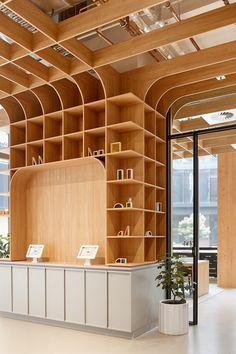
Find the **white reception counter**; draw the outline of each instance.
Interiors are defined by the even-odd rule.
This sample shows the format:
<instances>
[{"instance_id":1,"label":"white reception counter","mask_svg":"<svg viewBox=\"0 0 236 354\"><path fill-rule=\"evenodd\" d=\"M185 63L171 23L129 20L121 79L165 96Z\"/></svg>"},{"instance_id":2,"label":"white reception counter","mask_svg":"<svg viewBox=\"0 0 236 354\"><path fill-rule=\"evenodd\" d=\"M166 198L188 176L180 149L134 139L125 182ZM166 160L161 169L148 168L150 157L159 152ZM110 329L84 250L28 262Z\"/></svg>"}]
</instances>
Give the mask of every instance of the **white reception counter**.
<instances>
[{"instance_id":1,"label":"white reception counter","mask_svg":"<svg viewBox=\"0 0 236 354\"><path fill-rule=\"evenodd\" d=\"M89 267L63 264L20 262L0 262L0 312L2 316L33 321L76 329L131 338L141 334L156 326L158 322L158 301L165 296L161 290L156 288L155 278L157 274L156 264L127 268L128 267L88 266Z\"/></svg>"}]
</instances>

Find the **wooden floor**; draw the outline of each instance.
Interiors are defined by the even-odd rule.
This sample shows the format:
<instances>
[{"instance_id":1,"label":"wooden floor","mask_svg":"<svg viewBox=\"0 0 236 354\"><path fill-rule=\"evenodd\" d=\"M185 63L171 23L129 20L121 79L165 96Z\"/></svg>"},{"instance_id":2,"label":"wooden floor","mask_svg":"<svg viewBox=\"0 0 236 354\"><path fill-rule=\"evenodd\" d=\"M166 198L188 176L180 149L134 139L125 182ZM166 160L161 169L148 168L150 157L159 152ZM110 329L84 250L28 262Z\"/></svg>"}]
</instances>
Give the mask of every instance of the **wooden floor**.
<instances>
[{"instance_id":1,"label":"wooden floor","mask_svg":"<svg viewBox=\"0 0 236 354\"><path fill-rule=\"evenodd\" d=\"M236 290L225 290L219 293L215 292L215 295L200 303L199 307L200 313L200 324L195 327L190 327L189 335L172 337L159 334L156 329L134 340L130 340L90 334L70 330L7 319L0 317L0 337L1 343L0 354L42 354L116 354L120 353L125 354L150 354L154 353L177 354L236 354L235 328L236 308L235 296L236 298Z\"/></svg>"}]
</instances>

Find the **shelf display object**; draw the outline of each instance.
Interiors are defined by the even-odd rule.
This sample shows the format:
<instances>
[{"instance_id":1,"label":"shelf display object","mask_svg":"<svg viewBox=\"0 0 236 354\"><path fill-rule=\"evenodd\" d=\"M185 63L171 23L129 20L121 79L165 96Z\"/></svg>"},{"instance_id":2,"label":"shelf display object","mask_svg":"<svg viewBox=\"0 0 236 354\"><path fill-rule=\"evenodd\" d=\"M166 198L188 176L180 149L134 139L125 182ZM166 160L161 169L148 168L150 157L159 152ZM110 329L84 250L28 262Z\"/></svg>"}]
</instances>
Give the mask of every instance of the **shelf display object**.
<instances>
[{"instance_id":1,"label":"shelf display object","mask_svg":"<svg viewBox=\"0 0 236 354\"><path fill-rule=\"evenodd\" d=\"M20 184L21 176L26 176L25 188L30 190L30 201L34 206L37 198L44 198L37 192L41 187L37 181L44 172L44 176L40 183L46 183L52 178L54 193L64 179L72 183L66 175L67 163L70 167L72 175L78 160L86 159L88 161L97 160L104 170L104 206L104 211L100 216L102 220L93 219L93 230L99 227L101 232L96 241L89 239L90 244L99 244L99 258L102 263L117 265L116 260L122 258L128 261L121 266L128 266L154 262L164 257L166 248L166 155L165 118L135 95L131 93L106 98L99 86L96 95L92 94L92 87L82 99L78 86L63 78L64 91L59 96L52 87L45 85L34 90L38 100L34 97L25 114L19 104L14 111L14 117L11 121L10 130L11 141L10 154L10 175L12 179L12 200L23 197L24 193ZM16 232L16 219L19 215L20 203L15 201L12 205L12 235L11 256L12 260L23 260L29 243L42 243L49 252L48 256L50 260L75 262L79 244L86 244L86 237L72 230L70 213L62 209L64 228L68 232L65 237L60 236L60 247L71 248L68 244L74 236L79 238L79 242L71 243L77 247L74 254L70 249L68 257L58 251L54 258L50 252L56 239L51 240L39 230L41 224L33 219L30 223L28 218L35 218L35 213L29 213L28 217L22 218L22 233ZM25 230L30 224L32 236L21 243L21 253L17 251ZM89 209L86 200L81 201L84 205L83 216L89 218ZM48 235L53 226L42 210L41 216L47 220ZM72 196L66 207L70 208L70 202L77 209ZM65 177L56 177L61 167ZM38 175L32 181L33 171L38 171ZM51 216L54 223L57 219L53 212ZM113 207L119 203L125 207ZM67 193L66 187L61 193Z\"/></svg>"}]
</instances>

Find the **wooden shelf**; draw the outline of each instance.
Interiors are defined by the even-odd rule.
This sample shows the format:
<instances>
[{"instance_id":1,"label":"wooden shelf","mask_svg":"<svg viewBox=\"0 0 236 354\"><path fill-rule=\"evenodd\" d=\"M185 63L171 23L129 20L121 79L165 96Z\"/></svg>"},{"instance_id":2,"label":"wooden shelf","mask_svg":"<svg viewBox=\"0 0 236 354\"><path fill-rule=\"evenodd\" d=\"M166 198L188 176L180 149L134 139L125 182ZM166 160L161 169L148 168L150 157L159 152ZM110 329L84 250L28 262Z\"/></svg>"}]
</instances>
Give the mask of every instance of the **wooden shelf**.
<instances>
[{"instance_id":1,"label":"wooden shelf","mask_svg":"<svg viewBox=\"0 0 236 354\"><path fill-rule=\"evenodd\" d=\"M103 234L103 240L100 247L106 262L118 267L138 265L152 263L159 259L165 249L166 217L166 173L165 164L166 142L165 119L151 107L132 93L123 94L113 97L106 98L98 92L94 93L95 86L90 88L95 79L91 79L86 84L86 93L83 104L74 87L71 97L68 91L70 84L64 86L55 84L64 96L64 109L60 110L61 104L56 98L54 91L43 86L42 91L47 99L43 115L41 108L31 109L28 117L36 116L25 120L21 116L16 117L10 126L11 133L10 162L10 178L18 171L13 181L21 175L20 169L30 174L38 171L51 170L62 164L64 169L77 161L84 161L88 164L98 163L106 172L106 201L102 208L106 216L106 222L107 235ZM113 208L114 204L120 201L124 206L131 197L134 208ZM121 142L121 151L112 153L110 145L115 142ZM130 225L130 236L117 236L118 232L123 230ZM115 258L126 257L129 263L125 264L114 264ZM33 156L37 162L39 155L43 161L42 165L32 166ZM124 179L117 180L117 172L121 168L124 172ZM133 179L127 179L127 169L133 169ZM86 235L81 234L77 241L81 244L86 241ZM163 211L156 211L156 202L161 202ZM13 253L17 254L16 246L12 243ZM153 236L145 236L146 231L151 231ZM72 171L70 178L71 183L75 176ZM97 101L90 102L97 97L104 98ZM99 154L90 156L90 152L96 152ZM67 228L70 239L70 224ZM9 149L3 149L9 156ZM69 247L65 240L65 250ZM58 193L62 186L58 184ZM55 244L55 237L51 236ZM27 236L27 243L31 236ZM34 231L32 222L32 235Z\"/></svg>"},{"instance_id":2,"label":"wooden shelf","mask_svg":"<svg viewBox=\"0 0 236 354\"><path fill-rule=\"evenodd\" d=\"M139 239L139 238L143 239L145 237L143 236L107 236L108 239L124 239L135 238Z\"/></svg>"},{"instance_id":3,"label":"wooden shelf","mask_svg":"<svg viewBox=\"0 0 236 354\"><path fill-rule=\"evenodd\" d=\"M141 184L143 185L144 183L141 181L133 179L125 179L121 180L110 180L106 182L109 184L120 185Z\"/></svg>"},{"instance_id":4,"label":"wooden shelf","mask_svg":"<svg viewBox=\"0 0 236 354\"><path fill-rule=\"evenodd\" d=\"M109 97L108 102L116 103L115 104L123 106L128 106L140 103L144 102L143 101L132 93L130 92L128 93L123 94L113 97L110 98Z\"/></svg>"},{"instance_id":5,"label":"wooden shelf","mask_svg":"<svg viewBox=\"0 0 236 354\"><path fill-rule=\"evenodd\" d=\"M84 114L85 130L101 127L105 126L105 100L102 100L102 101L90 103L91 104L86 104L84 110Z\"/></svg>"},{"instance_id":6,"label":"wooden shelf","mask_svg":"<svg viewBox=\"0 0 236 354\"><path fill-rule=\"evenodd\" d=\"M64 135L72 133L81 132L84 130L83 113L83 106L79 106L72 109L66 110L64 113Z\"/></svg>"},{"instance_id":7,"label":"wooden shelf","mask_svg":"<svg viewBox=\"0 0 236 354\"><path fill-rule=\"evenodd\" d=\"M36 119L27 121L27 142L31 142L43 139L44 138L43 125L43 117L39 117Z\"/></svg>"},{"instance_id":8,"label":"wooden shelf","mask_svg":"<svg viewBox=\"0 0 236 354\"><path fill-rule=\"evenodd\" d=\"M109 124L107 128L114 130L114 131L125 132L138 130L142 130L142 128L137 124L132 121L128 121L126 122L118 123L110 125Z\"/></svg>"},{"instance_id":9,"label":"wooden shelf","mask_svg":"<svg viewBox=\"0 0 236 354\"><path fill-rule=\"evenodd\" d=\"M46 139L49 138L62 135L62 112L56 112L54 113L53 113L46 115L45 120L45 137Z\"/></svg>"},{"instance_id":10,"label":"wooden shelf","mask_svg":"<svg viewBox=\"0 0 236 354\"><path fill-rule=\"evenodd\" d=\"M135 151L131 150L125 150L127 151L122 151L114 153L108 153L107 156L111 156L118 159L127 159L137 157L142 157L142 154L139 153Z\"/></svg>"}]
</instances>

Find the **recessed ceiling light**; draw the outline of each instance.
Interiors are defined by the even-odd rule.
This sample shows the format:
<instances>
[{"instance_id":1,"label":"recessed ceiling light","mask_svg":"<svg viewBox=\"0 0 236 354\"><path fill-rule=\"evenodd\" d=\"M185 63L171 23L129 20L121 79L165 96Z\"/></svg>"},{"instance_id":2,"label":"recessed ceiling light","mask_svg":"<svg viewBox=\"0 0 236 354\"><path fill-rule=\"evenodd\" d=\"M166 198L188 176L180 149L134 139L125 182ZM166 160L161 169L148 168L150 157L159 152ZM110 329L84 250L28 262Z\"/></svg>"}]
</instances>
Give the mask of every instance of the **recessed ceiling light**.
<instances>
[{"instance_id":1,"label":"recessed ceiling light","mask_svg":"<svg viewBox=\"0 0 236 354\"><path fill-rule=\"evenodd\" d=\"M168 60L172 59L172 55L170 54L168 54L167 57L167 59L170 59Z\"/></svg>"},{"instance_id":2,"label":"recessed ceiling light","mask_svg":"<svg viewBox=\"0 0 236 354\"><path fill-rule=\"evenodd\" d=\"M226 78L226 76L224 75L219 75L221 76L217 76L216 79L219 81L225 80Z\"/></svg>"}]
</instances>

